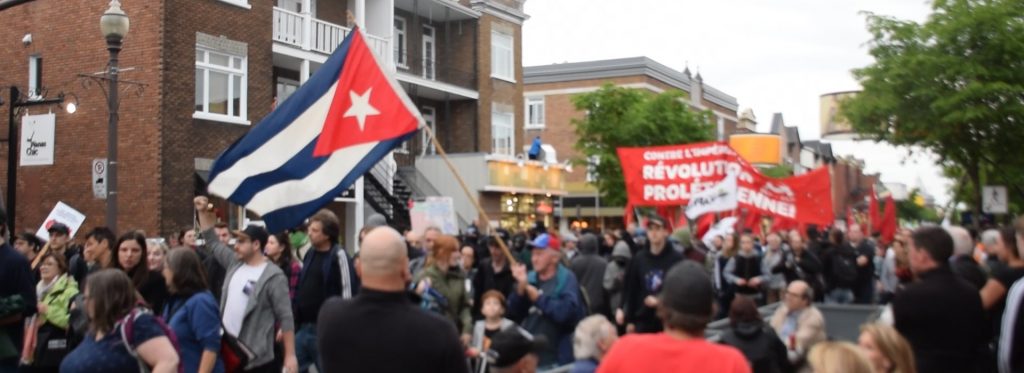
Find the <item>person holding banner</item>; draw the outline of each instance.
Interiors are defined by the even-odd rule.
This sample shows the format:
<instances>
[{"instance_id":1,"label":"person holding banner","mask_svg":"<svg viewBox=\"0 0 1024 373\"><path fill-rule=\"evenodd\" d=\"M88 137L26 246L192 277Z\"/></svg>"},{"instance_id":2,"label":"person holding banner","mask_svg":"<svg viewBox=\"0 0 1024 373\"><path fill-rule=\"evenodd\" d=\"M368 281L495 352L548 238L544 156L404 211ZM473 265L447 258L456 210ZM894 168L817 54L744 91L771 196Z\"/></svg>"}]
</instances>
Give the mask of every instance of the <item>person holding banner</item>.
<instances>
[{"instance_id":1,"label":"person holding banner","mask_svg":"<svg viewBox=\"0 0 1024 373\"><path fill-rule=\"evenodd\" d=\"M667 240L668 235L667 224L664 218L654 215L648 218L647 228L649 244L647 249L638 251L636 255L631 261L626 272L623 291L624 302L623 307L624 321L627 326L627 332L648 333L656 333L663 330L662 321L657 317L656 309L658 305L657 298L660 292L665 275L672 266L683 260L680 250L675 249Z\"/></svg>"}]
</instances>

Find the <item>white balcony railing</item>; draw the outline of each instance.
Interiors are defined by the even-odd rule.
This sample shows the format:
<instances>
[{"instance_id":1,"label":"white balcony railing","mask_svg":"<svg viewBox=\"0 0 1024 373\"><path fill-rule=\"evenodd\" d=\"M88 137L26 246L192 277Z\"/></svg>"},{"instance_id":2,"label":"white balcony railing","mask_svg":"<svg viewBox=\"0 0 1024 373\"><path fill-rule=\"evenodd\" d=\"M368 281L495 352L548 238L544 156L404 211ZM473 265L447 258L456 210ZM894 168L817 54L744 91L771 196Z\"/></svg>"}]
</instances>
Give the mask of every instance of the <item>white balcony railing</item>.
<instances>
[{"instance_id":1,"label":"white balcony railing","mask_svg":"<svg viewBox=\"0 0 1024 373\"><path fill-rule=\"evenodd\" d=\"M288 44L301 49L327 54L331 54L349 33L352 29L314 18L307 14L297 13L280 8L274 6L273 13L273 39L278 42ZM365 34L370 47L382 62L390 62L389 55L389 40L384 38L369 34Z\"/></svg>"}]
</instances>

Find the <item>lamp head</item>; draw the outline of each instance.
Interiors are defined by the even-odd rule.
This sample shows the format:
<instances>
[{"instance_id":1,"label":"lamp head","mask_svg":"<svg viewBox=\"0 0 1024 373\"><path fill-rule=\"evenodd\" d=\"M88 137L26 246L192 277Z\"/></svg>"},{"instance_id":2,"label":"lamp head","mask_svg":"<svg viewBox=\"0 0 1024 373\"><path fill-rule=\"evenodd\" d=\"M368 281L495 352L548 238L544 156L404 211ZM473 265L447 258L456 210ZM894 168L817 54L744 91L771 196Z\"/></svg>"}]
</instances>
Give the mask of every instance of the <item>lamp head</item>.
<instances>
[{"instance_id":1,"label":"lamp head","mask_svg":"<svg viewBox=\"0 0 1024 373\"><path fill-rule=\"evenodd\" d=\"M121 8L120 0L110 0L110 6L101 17L100 24L101 32L107 40L114 40L119 41L123 39L129 31L130 23L129 19L126 13Z\"/></svg>"}]
</instances>

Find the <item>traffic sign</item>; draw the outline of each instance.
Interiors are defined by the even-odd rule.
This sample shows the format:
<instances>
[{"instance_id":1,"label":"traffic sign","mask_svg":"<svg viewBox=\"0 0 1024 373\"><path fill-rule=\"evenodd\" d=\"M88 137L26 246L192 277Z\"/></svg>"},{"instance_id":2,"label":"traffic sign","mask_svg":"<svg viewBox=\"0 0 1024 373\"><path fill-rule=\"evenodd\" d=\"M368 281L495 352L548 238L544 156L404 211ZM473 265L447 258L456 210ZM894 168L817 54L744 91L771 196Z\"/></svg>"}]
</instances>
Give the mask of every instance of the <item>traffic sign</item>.
<instances>
[{"instance_id":1,"label":"traffic sign","mask_svg":"<svg viewBox=\"0 0 1024 373\"><path fill-rule=\"evenodd\" d=\"M993 214L1006 214L1008 211L1008 199L1007 188L1004 186L983 186L982 204L984 213Z\"/></svg>"},{"instance_id":2,"label":"traffic sign","mask_svg":"<svg viewBox=\"0 0 1024 373\"><path fill-rule=\"evenodd\" d=\"M94 159L92 162L91 172L92 176L92 184L94 197L98 199L106 199L107 195L107 159L102 158L100 159Z\"/></svg>"}]
</instances>

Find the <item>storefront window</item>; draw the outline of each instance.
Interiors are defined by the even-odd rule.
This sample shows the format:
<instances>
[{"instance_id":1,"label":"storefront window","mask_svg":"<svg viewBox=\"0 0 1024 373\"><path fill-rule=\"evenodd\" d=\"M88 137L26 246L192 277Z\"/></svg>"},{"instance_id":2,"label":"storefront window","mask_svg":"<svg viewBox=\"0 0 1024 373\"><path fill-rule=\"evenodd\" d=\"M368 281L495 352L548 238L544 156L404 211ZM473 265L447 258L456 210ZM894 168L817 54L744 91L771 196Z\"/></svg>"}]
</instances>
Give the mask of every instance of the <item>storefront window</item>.
<instances>
[{"instance_id":1,"label":"storefront window","mask_svg":"<svg viewBox=\"0 0 1024 373\"><path fill-rule=\"evenodd\" d=\"M508 194L502 195L500 202L501 209L500 222L501 227L510 230L526 230L534 227L537 221L544 222L545 226L552 227L552 198L541 195L521 194Z\"/></svg>"}]
</instances>

